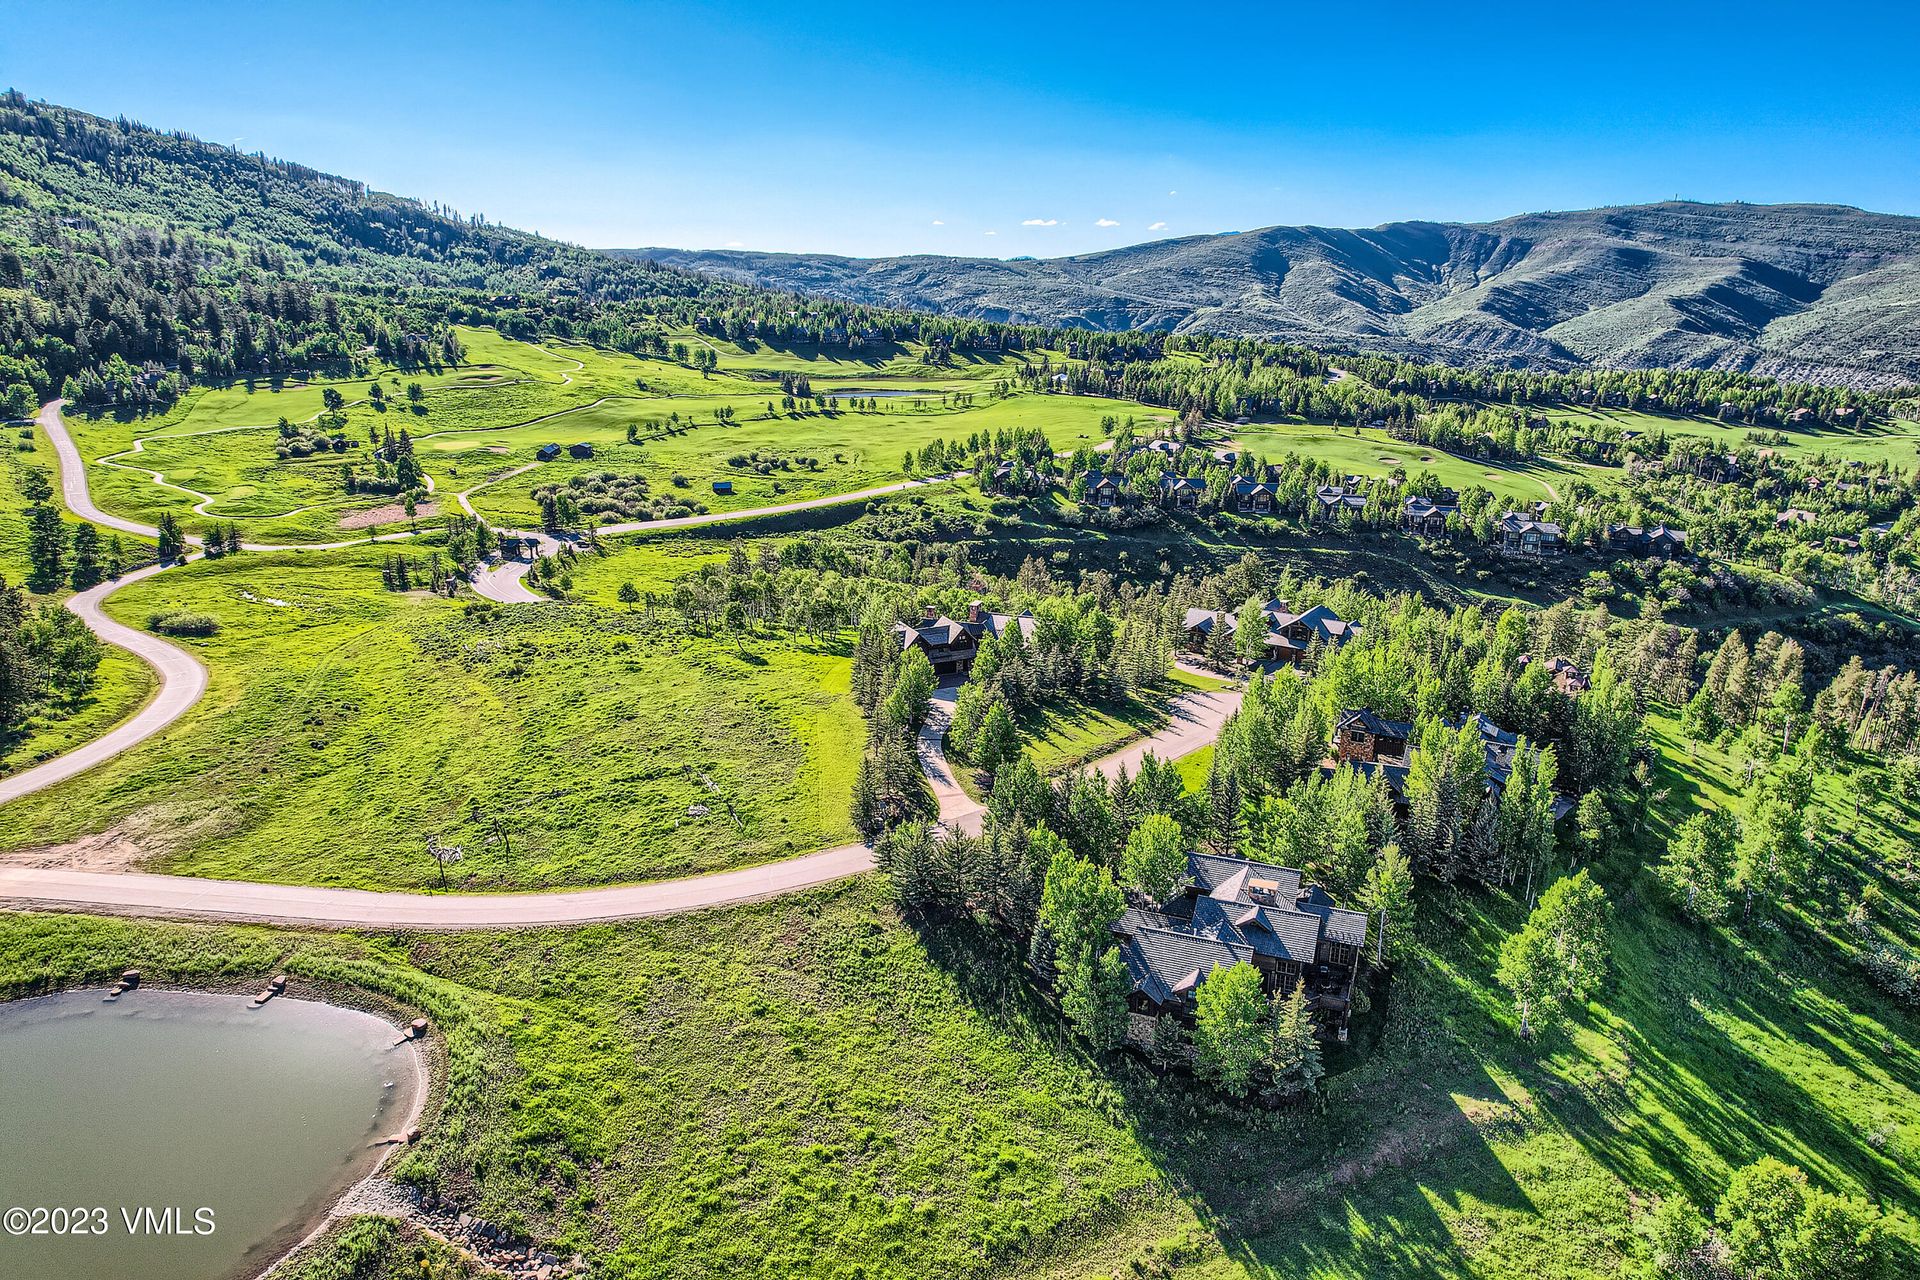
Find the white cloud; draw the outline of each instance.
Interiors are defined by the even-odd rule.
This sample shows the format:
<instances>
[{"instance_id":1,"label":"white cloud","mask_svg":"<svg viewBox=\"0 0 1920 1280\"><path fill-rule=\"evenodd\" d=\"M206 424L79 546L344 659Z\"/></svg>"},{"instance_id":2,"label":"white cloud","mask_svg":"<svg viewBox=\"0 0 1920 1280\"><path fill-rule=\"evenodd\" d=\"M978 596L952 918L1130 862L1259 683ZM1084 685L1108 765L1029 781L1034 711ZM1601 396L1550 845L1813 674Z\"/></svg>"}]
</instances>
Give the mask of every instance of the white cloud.
<instances>
[{"instance_id":1,"label":"white cloud","mask_svg":"<svg viewBox=\"0 0 1920 1280\"><path fill-rule=\"evenodd\" d=\"M743 242L736 240L730 240L725 243L725 248L744 248Z\"/></svg>"},{"instance_id":2,"label":"white cloud","mask_svg":"<svg viewBox=\"0 0 1920 1280\"><path fill-rule=\"evenodd\" d=\"M1058 219L1049 219L1031 218L1023 221L1021 225L1026 226L1050 227L1058 224Z\"/></svg>"},{"instance_id":3,"label":"white cloud","mask_svg":"<svg viewBox=\"0 0 1920 1280\"><path fill-rule=\"evenodd\" d=\"M1147 228L1150 231L1158 231L1166 229L1167 224L1163 221L1156 221Z\"/></svg>"},{"instance_id":4,"label":"white cloud","mask_svg":"<svg viewBox=\"0 0 1920 1280\"><path fill-rule=\"evenodd\" d=\"M986 236L997 236L997 231L993 230L988 230L983 233Z\"/></svg>"},{"instance_id":5,"label":"white cloud","mask_svg":"<svg viewBox=\"0 0 1920 1280\"><path fill-rule=\"evenodd\" d=\"M931 225L937 227L945 225L944 221L939 219L934 219Z\"/></svg>"},{"instance_id":6,"label":"white cloud","mask_svg":"<svg viewBox=\"0 0 1920 1280\"><path fill-rule=\"evenodd\" d=\"M1095 226L1105 228L1118 226L1119 224L1116 220L1105 218L1101 218L1096 221Z\"/></svg>"}]
</instances>

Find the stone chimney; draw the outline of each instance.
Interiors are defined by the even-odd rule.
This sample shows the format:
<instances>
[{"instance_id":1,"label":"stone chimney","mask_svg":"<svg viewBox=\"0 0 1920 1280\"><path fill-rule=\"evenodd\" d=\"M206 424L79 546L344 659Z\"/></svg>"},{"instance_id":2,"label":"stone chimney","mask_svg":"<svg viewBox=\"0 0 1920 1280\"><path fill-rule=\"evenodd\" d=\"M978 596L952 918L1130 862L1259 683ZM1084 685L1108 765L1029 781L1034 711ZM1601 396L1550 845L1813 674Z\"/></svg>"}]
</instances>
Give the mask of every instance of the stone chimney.
<instances>
[{"instance_id":1,"label":"stone chimney","mask_svg":"<svg viewBox=\"0 0 1920 1280\"><path fill-rule=\"evenodd\" d=\"M968 607L968 622L976 624L982 621L983 613L983 603L977 600L971 602Z\"/></svg>"},{"instance_id":2,"label":"stone chimney","mask_svg":"<svg viewBox=\"0 0 1920 1280\"><path fill-rule=\"evenodd\" d=\"M939 615L937 607L933 605L926 605L923 611L923 620L930 622L937 620Z\"/></svg>"}]
</instances>

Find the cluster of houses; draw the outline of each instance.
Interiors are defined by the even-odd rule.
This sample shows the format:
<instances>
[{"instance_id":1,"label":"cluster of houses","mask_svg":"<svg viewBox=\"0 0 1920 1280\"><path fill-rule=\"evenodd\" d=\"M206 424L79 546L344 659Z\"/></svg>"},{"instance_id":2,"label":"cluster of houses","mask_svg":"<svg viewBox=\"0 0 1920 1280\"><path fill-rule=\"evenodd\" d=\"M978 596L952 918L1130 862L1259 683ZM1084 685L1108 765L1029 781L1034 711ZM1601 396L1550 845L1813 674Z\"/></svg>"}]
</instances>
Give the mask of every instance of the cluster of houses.
<instances>
[{"instance_id":1,"label":"cluster of houses","mask_svg":"<svg viewBox=\"0 0 1920 1280\"><path fill-rule=\"evenodd\" d=\"M1521 510L1504 511L1492 528L1491 548L1506 556L1550 559L1566 552L1563 527L1546 519L1550 505L1542 499ZM1638 557L1674 559L1687 555L1686 532L1662 524L1650 528L1612 524L1605 529L1603 546L1616 553ZM1412 536L1437 539L1448 535L1450 523L1460 512L1458 492L1447 488L1435 494L1410 496L1401 505L1400 527ZM1319 521L1362 512L1369 502L1369 477L1352 474L1341 483L1316 487L1312 515ZM1227 484L1233 510L1242 515L1271 515L1279 509L1279 490L1272 477L1235 473ZM1160 505L1171 511L1197 511L1209 488L1205 479L1164 470L1157 481ZM1113 470L1095 470L1086 474L1084 504L1101 510L1122 506L1128 503L1125 473ZM1174 441L1155 441L1140 447L1175 458L1183 448ZM1230 465L1239 459L1229 451L1214 455Z\"/></svg>"},{"instance_id":2,"label":"cluster of houses","mask_svg":"<svg viewBox=\"0 0 1920 1280\"><path fill-rule=\"evenodd\" d=\"M1323 888L1305 882L1302 871L1278 865L1195 852L1188 854L1187 884L1167 903L1128 907L1112 926L1131 980L1128 1006L1137 1019L1132 1033L1144 1036L1150 1021L1166 1015L1191 1022L1197 989L1213 971L1246 962L1259 970L1268 994L1288 993L1302 983L1322 1037L1345 1041L1355 986L1367 958L1369 915L1339 905ZM1414 757L1413 726L1361 708L1344 711L1335 725L1323 773L1347 767L1385 782L1401 821L1407 818L1405 787ZM1472 713L1447 723L1455 731L1471 727L1483 743L1486 796L1496 803L1512 772L1520 739L1482 714ZM1558 657L1546 661L1558 689L1570 695L1586 689L1588 679L1571 660ZM1553 809L1556 822L1573 811L1573 801L1557 795ZM1212 625L1222 625L1223 614L1210 614Z\"/></svg>"},{"instance_id":3,"label":"cluster of houses","mask_svg":"<svg viewBox=\"0 0 1920 1280\"><path fill-rule=\"evenodd\" d=\"M1261 614L1266 630L1263 640L1266 661L1297 664L1316 641L1327 647L1338 647L1360 633L1361 626L1345 621L1325 605L1317 605L1299 613L1292 612L1284 602L1274 599L1262 606ZM1237 615L1229 611L1188 608L1183 619L1184 647L1195 652L1205 652L1216 629L1221 628L1237 638L1239 623Z\"/></svg>"},{"instance_id":4,"label":"cluster of houses","mask_svg":"<svg viewBox=\"0 0 1920 1280\"><path fill-rule=\"evenodd\" d=\"M1194 852L1188 855L1188 884L1169 901L1152 908L1130 907L1111 925L1132 982L1128 1008L1138 1018L1150 1020L1165 1016L1191 1020L1197 988L1214 970L1248 962L1257 969L1269 994L1289 993L1302 982L1321 1035L1345 1042L1355 985L1364 960L1369 920L1365 913L1339 907L1321 887L1304 883L1301 871L1276 865Z\"/></svg>"}]
</instances>

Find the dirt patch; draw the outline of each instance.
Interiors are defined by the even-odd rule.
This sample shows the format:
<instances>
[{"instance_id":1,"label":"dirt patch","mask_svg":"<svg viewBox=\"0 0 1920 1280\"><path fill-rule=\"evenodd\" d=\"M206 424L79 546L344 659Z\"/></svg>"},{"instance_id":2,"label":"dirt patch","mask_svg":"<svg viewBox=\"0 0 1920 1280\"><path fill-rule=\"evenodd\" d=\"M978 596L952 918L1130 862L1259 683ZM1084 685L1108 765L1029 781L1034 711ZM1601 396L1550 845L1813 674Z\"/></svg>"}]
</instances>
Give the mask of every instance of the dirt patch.
<instances>
[{"instance_id":1,"label":"dirt patch","mask_svg":"<svg viewBox=\"0 0 1920 1280\"><path fill-rule=\"evenodd\" d=\"M511 447L503 445L491 445L484 447L483 452L499 455L508 455L511 451Z\"/></svg>"},{"instance_id":2,"label":"dirt patch","mask_svg":"<svg viewBox=\"0 0 1920 1280\"><path fill-rule=\"evenodd\" d=\"M341 518L338 523L342 529L362 529L377 525L395 523L408 519L404 506L398 503L390 503L381 506L349 514ZM438 513L438 503L430 501L416 506L416 516L420 518L432 517Z\"/></svg>"},{"instance_id":3,"label":"dirt patch","mask_svg":"<svg viewBox=\"0 0 1920 1280\"><path fill-rule=\"evenodd\" d=\"M1389 465L1399 465L1403 462L1400 458L1382 455L1377 457L1378 462Z\"/></svg>"},{"instance_id":4,"label":"dirt patch","mask_svg":"<svg viewBox=\"0 0 1920 1280\"><path fill-rule=\"evenodd\" d=\"M118 827L64 844L0 854L0 866L114 872L138 870L152 854Z\"/></svg>"},{"instance_id":5,"label":"dirt patch","mask_svg":"<svg viewBox=\"0 0 1920 1280\"><path fill-rule=\"evenodd\" d=\"M1484 477L1491 480L1499 480L1503 478L1500 473L1490 472L1483 472Z\"/></svg>"},{"instance_id":6,"label":"dirt patch","mask_svg":"<svg viewBox=\"0 0 1920 1280\"><path fill-rule=\"evenodd\" d=\"M227 816L216 810L188 820L173 806L157 804L136 811L108 829L63 843L0 853L0 866L118 872L141 870L156 859L213 836L229 824Z\"/></svg>"}]
</instances>

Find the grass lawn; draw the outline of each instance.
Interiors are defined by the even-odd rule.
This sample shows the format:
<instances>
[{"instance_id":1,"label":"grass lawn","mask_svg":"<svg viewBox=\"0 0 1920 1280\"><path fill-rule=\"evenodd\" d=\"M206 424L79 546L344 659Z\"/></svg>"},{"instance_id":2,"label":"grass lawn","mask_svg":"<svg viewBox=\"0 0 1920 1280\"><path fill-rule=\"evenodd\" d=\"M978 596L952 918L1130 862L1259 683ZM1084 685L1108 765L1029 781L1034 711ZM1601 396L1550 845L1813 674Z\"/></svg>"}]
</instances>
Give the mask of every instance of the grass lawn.
<instances>
[{"instance_id":1,"label":"grass lawn","mask_svg":"<svg viewBox=\"0 0 1920 1280\"><path fill-rule=\"evenodd\" d=\"M252 555L201 564L137 584L110 600L110 612L134 626L160 607L181 607L218 618L218 635L188 642L212 672L209 695L168 732L83 776L0 809L0 847L36 847L110 830L125 857L174 873L380 888L418 888L437 883L424 836L465 847L459 883L474 888L600 884L679 875L807 852L852 838L846 809L864 728L846 693L849 665L845 643L737 647L670 633L623 612L562 605L518 606L471 618L457 602L381 590L376 550ZM508 832L504 843L492 839L495 817Z\"/></svg>"},{"instance_id":2,"label":"grass lawn","mask_svg":"<svg viewBox=\"0 0 1920 1280\"><path fill-rule=\"evenodd\" d=\"M120 650L106 646L96 674L96 687L72 706L55 705L44 708L12 736L0 735L0 773L14 773L94 740L139 709L155 692L158 682L151 668L139 659Z\"/></svg>"},{"instance_id":3,"label":"grass lawn","mask_svg":"<svg viewBox=\"0 0 1920 1280\"><path fill-rule=\"evenodd\" d=\"M1732 1170L1766 1152L1797 1162L1824 1185L1874 1197L1890 1211L1909 1274L1920 1198L1920 1072L1914 1015L1875 996L1848 962L1832 907L1855 875L1904 875L1900 841L1914 814L1881 800L1859 819L1829 812L1821 828L1839 836L1801 906L1739 932L1695 929L1661 905L1642 852L1622 848L1595 867L1616 908L1613 981L1568 1027L1524 1044L1492 975L1497 948L1522 915L1507 895L1422 883L1412 954L1328 1062L1334 1071L1320 1106L1270 1113L1224 1107L1131 1061L1096 1063L1065 1038L1001 941L967 923L904 924L873 877L768 903L634 925L495 935L344 935L0 916L0 994L19 994L140 965L153 981L253 985L269 970L372 988L424 1009L446 1037L453 1067L445 1111L402 1170L456 1193L479 1214L597 1258L610 1275L1083 1277L1108 1273L1259 1280L1603 1280L1646 1258L1636 1224L1660 1197L1681 1193L1711 1205ZM1706 748L1689 764L1668 720L1654 720L1664 788L1647 845L1664 840L1687 795L1679 769L1711 798L1738 779L1735 755ZM1887 909L1878 927L1912 942L1912 907Z\"/></svg>"},{"instance_id":4,"label":"grass lawn","mask_svg":"<svg viewBox=\"0 0 1920 1280\"><path fill-rule=\"evenodd\" d=\"M1055 699L1029 706L1016 717L1022 746L1042 774L1061 773L1097 759L1159 729L1167 720L1164 697L1140 697L1123 699Z\"/></svg>"},{"instance_id":5,"label":"grass lawn","mask_svg":"<svg viewBox=\"0 0 1920 1280\"><path fill-rule=\"evenodd\" d=\"M1214 748L1210 745L1178 758L1174 763L1187 790L1191 792L1201 792L1205 790L1212 763Z\"/></svg>"},{"instance_id":6,"label":"grass lawn","mask_svg":"<svg viewBox=\"0 0 1920 1280\"><path fill-rule=\"evenodd\" d=\"M1400 466L1411 476L1430 470L1445 484L1460 489L1476 485L1524 503L1554 497L1561 492L1560 482L1575 478L1593 480L1606 474L1547 460L1524 465L1469 459L1412 442L1396 440L1379 430L1343 431L1301 420L1236 428L1233 447L1273 461L1288 453L1326 461L1340 472L1384 477Z\"/></svg>"}]
</instances>

